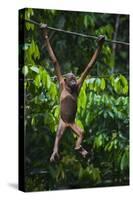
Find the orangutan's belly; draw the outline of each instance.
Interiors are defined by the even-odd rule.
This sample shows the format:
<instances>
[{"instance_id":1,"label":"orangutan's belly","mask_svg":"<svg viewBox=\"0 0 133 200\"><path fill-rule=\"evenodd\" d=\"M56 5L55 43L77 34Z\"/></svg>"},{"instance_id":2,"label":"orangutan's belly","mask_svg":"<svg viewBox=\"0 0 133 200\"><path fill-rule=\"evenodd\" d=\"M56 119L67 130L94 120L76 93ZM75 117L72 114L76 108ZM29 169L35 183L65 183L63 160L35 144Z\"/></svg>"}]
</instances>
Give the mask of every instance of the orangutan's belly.
<instances>
[{"instance_id":1,"label":"orangutan's belly","mask_svg":"<svg viewBox=\"0 0 133 200\"><path fill-rule=\"evenodd\" d=\"M74 99L71 95L67 95L66 97L62 99L61 104L61 117L63 120L64 121L68 123L74 122L76 114L77 108L77 99Z\"/></svg>"}]
</instances>

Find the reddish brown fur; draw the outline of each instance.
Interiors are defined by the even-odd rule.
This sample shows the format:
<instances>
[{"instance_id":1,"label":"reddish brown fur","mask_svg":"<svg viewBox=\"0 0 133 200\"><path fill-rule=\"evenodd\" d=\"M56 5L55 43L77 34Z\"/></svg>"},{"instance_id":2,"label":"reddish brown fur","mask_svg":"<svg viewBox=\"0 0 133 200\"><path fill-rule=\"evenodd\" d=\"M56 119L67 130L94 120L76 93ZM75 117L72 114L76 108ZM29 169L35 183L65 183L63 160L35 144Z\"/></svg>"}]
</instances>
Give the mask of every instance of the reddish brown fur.
<instances>
[{"instance_id":1,"label":"reddish brown fur","mask_svg":"<svg viewBox=\"0 0 133 200\"><path fill-rule=\"evenodd\" d=\"M70 73L66 75L65 74L65 78L61 75L60 66L54 53L50 44L50 42L48 38L47 30L48 29L44 28L44 35L46 42L49 54L53 63L55 67L56 74L60 85L60 99L61 111L61 115L57 132L54 147L53 152L50 158L51 163L52 162L57 158L59 158L59 143L62 136L66 128L70 128L74 131L77 136L77 140L76 142L75 149L79 151L83 157L86 157L87 153L88 153L81 145L83 138L83 130L75 124L75 119L77 108L77 100L82 84L86 77L89 73L92 67L95 63L98 56L101 50L102 46L104 42L104 36L99 36L98 43L98 47L94 53L91 60L90 61L87 65L84 71L81 75L81 77L77 80L74 74Z\"/></svg>"}]
</instances>

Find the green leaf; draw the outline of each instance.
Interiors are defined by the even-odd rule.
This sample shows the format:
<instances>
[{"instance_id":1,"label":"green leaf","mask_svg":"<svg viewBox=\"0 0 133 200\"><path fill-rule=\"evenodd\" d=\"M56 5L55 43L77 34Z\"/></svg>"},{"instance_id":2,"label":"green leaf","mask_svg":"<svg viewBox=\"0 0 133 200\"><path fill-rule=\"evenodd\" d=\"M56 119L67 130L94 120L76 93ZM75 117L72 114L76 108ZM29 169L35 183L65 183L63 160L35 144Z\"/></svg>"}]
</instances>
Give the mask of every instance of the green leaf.
<instances>
[{"instance_id":1,"label":"green leaf","mask_svg":"<svg viewBox=\"0 0 133 200\"><path fill-rule=\"evenodd\" d=\"M121 159L120 168L122 170L126 169L128 167L129 163L129 153L127 149L123 154Z\"/></svg>"},{"instance_id":2,"label":"green leaf","mask_svg":"<svg viewBox=\"0 0 133 200\"><path fill-rule=\"evenodd\" d=\"M96 78L91 78L87 80L87 83L93 84L95 82Z\"/></svg>"},{"instance_id":3,"label":"green leaf","mask_svg":"<svg viewBox=\"0 0 133 200\"><path fill-rule=\"evenodd\" d=\"M58 120L60 112L60 107L59 106L55 106L54 113L54 115Z\"/></svg>"},{"instance_id":4,"label":"green leaf","mask_svg":"<svg viewBox=\"0 0 133 200\"><path fill-rule=\"evenodd\" d=\"M112 149L114 144L112 140L111 142L108 142L105 147L105 151L107 151L111 152Z\"/></svg>"},{"instance_id":5,"label":"green leaf","mask_svg":"<svg viewBox=\"0 0 133 200\"><path fill-rule=\"evenodd\" d=\"M35 44L34 57L35 60L40 58L40 54L37 44Z\"/></svg>"},{"instance_id":6,"label":"green leaf","mask_svg":"<svg viewBox=\"0 0 133 200\"><path fill-rule=\"evenodd\" d=\"M90 90L93 90L94 89L94 85L96 78L91 78L86 81L88 85Z\"/></svg>"},{"instance_id":7,"label":"green leaf","mask_svg":"<svg viewBox=\"0 0 133 200\"><path fill-rule=\"evenodd\" d=\"M101 83L100 87L103 91L105 88L105 79L103 78L101 78Z\"/></svg>"},{"instance_id":8,"label":"green leaf","mask_svg":"<svg viewBox=\"0 0 133 200\"><path fill-rule=\"evenodd\" d=\"M24 43L23 48L24 52L25 51L30 47L30 44L28 43Z\"/></svg>"},{"instance_id":9,"label":"green leaf","mask_svg":"<svg viewBox=\"0 0 133 200\"><path fill-rule=\"evenodd\" d=\"M35 50L36 58L40 59L38 58L40 58L40 53L37 45L35 46Z\"/></svg>"},{"instance_id":10,"label":"green leaf","mask_svg":"<svg viewBox=\"0 0 133 200\"><path fill-rule=\"evenodd\" d=\"M101 82L100 78L97 78L95 81L96 88L97 86L98 88L101 84Z\"/></svg>"},{"instance_id":11,"label":"green leaf","mask_svg":"<svg viewBox=\"0 0 133 200\"><path fill-rule=\"evenodd\" d=\"M51 80L49 75L47 73L47 89L49 89L51 85Z\"/></svg>"},{"instance_id":12,"label":"green leaf","mask_svg":"<svg viewBox=\"0 0 133 200\"><path fill-rule=\"evenodd\" d=\"M29 32L30 28L30 23L26 22L25 24L26 26L26 28Z\"/></svg>"},{"instance_id":13,"label":"green leaf","mask_svg":"<svg viewBox=\"0 0 133 200\"><path fill-rule=\"evenodd\" d=\"M24 66L22 70L22 71L25 77L26 75L27 77L28 71L29 71L27 66Z\"/></svg>"},{"instance_id":14,"label":"green leaf","mask_svg":"<svg viewBox=\"0 0 133 200\"><path fill-rule=\"evenodd\" d=\"M41 78L39 73L38 75L36 75L34 82L35 86L39 88L41 85Z\"/></svg>"},{"instance_id":15,"label":"green leaf","mask_svg":"<svg viewBox=\"0 0 133 200\"><path fill-rule=\"evenodd\" d=\"M85 15L84 20L84 24L87 29L88 26L88 17L89 16Z\"/></svg>"},{"instance_id":16,"label":"green leaf","mask_svg":"<svg viewBox=\"0 0 133 200\"><path fill-rule=\"evenodd\" d=\"M123 89L123 94L127 94L128 92L128 85L126 85Z\"/></svg>"},{"instance_id":17,"label":"green leaf","mask_svg":"<svg viewBox=\"0 0 133 200\"><path fill-rule=\"evenodd\" d=\"M32 117L31 124L33 126L35 126L35 117Z\"/></svg>"},{"instance_id":18,"label":"green leaf","mask_svg":"<svg viewBox=\"0 0 133 200\"><path fill-rule=\"evenodd\" d=\"M110 111L109 110L107 111L110 117L113 118L114 118L114 114Z\"/></svg>"},{"instance_id":19,"label":"green leaf","mask_svg":"<svg viewBox=\"0 0 133 200\"><path fill-rule=\"evenodd\" d=\"M107 111L104 111L104 118L106 119L108 116Z\"/></svg>"},{"instance_id":20,"label":"green leaf","mask_svg":"<svg viewBox=\"0 0 133 200\"><path fill-rule=\"evenodd\" d=\"M44 102L46 99L46 97L43 92L39 95L39 97L40 101Z\"/></svg>"},{"instance_id":21,"label":"green leaf","mask_svg":"<svg viewBox=\"0 0 133 200\"><path fill-rule=\"evenodd\" d=\"M35 66L30 67L31 70L39 74L39 68Z\"/></svg>"},{"instance_id":22,"label":"green leaf","mask_svg":"<svg viewBox=\"0 0 133 200\"><path fill-rule=\"evenodd\" d=\"M128 92L128 82L126 78L122 75L120 75L120 78L123 90L122 89L123 93L123 94L127 94Z\"/></svg>"},{"instance_id":23,"label":"green leaf","mask_svg":"<svg viewBox=\"0 0 133 200\"><path fill-rule=\"evenodd\" d=\"M101 82L100 78L96 78L95 82L94 91L99 91L101 83Z\"/></svg>"},{"instance_id":24,"label":"green leaf","mask_svg":"<svg viewBox=\"0 0 133 200\"><path fill-rule=\"evenodd\" d=\"M80 180L82 179L83 175L83 169L81 165L80 167L78 176Z\"/></svg>"},{"instance_id":25,"label":"green leaf","mask_svg":"<svg viewBox=\"0 0 133 200\"><path fill-rule=\"evenodd\" d=\"M122 82L123 86L127 86L128 84L128 82L126 78L124 77L126 76L120 75L120 78Z\"/></svg>"},{"instance_id":26,"label":"green leaf","mask_svg":"<svg viewBox=\"0 0 133 200\"><path fill-rule=\"evenodd\" d=\"M102 146L103 146L104 138L102 133L98 134L95 138L94 142L93 147L97 149Z\"/></svg>"},{"instance_id":27,"label":"green leaf","mask_svg":"<svg viewBox=\"0 0 133 200\"><path fill-rule=\"evenodd\" d=\"M47 81L47 74L45 70L44 70L40 72L42 80L43 86L46 87Z\"/></svg>"},{"instance_id":28,"label":"green leaf","mask_svg":"<svg viewBox=\"0 0 133 200\"><path fill-rule=\"evenodd\" d=\"M33 32L34 29L34 24L31 24L30 27Z\"/></svg>"},{"instance_id":29,"label":"green leaf","mask_svg":"<svg viewBox=\"0 0 133 200\"><path fill-rule=\"evenodd\" d=\"M84 130L84 127L82 123L79 119L76 119L76 123L80 128Z\"/></svg>"},{"instance_id":30,"label":"green leaf","mask_svg":"<svg viewBox=\"0 0 133 200\"><path fill-rule=\"evenodd\" d=\"M114 88L114 79L115 81L114 75L111 75L110 78L111 84Z\"/></svg>"},{"instance_id":31,"label":"green leaf","mask_svg":"<svg viewBox=\"0 0 133 200\"><path fill-rule=\"evenodd\" d=\"M45 69L42 70L40 67L40 73L42 78L42 82L44 87L49 90L51 86L51 80L49 75ZM55 88L51 88L51 91L53 89L54 91ZM54 87L54 86L53 85L53 87Z\"/></svg>"},{"instance_id":32,"label":"green leaf","mask_svg":"<svg viewBox=\"0 0 133 200\"><path fill-rule=\"evenodd\" d=\"M120 83L120 77L117 77L114 81L114 88L115 90L118 94L122 92L121 88L122 90Z\"/></svg>"},{"instance_id":33,"label":"green leaf","mask_svg":"<svg viewBox=\"0 0 133 200\"><path fill-rule=\"evenodd\" d=\"M36 48L34 40L32 40L31 45L32 53L36 52L35 51L35 47Z\"/></svg>"},{"instance_id":34,"label":"green leaf","mask_svg":"<svg viewBox=\"0 0 133 200\"><path fill-rule=\"evenodd\" d=\"M31 17L32 16L34 15L34 12L32 8L28 8L28 13L29 11Z\"/></svg>"},{"instance_id":35,"label":"green leaf","mask_svg":"<svg viewBox=\"0 0 133 200\"><path fill-rule=\"evenodd\" d=\"M85 91L81 89L80 95L78 99L78 107L81 108L85 109L87 100L87 97Z\"/></svg>"},{"instance_id":36,"label":"green leaf","mask_svg":"<svg viewBox=\"0 0 133 200\"><path fill-rule=\"evenodd\" d=\"M81 89L78 99L78 111L79 113L81 108L82 110L82 108L85 109L87 101L87 96L85 91L86 89L86 83L85 81Z\"/></svg>"},{"instance_id":37,"label":"green leaf","mask_svg":"<svg viewBox=\"0 0 133 200\"><path fill-rule=\"evenodd\" d=\"M52 82L51 81L50 87L48 92L49 92L50 97L54 100L56 99L57 95L57 90L56 85Z\"/></svg>"}]
</instances>

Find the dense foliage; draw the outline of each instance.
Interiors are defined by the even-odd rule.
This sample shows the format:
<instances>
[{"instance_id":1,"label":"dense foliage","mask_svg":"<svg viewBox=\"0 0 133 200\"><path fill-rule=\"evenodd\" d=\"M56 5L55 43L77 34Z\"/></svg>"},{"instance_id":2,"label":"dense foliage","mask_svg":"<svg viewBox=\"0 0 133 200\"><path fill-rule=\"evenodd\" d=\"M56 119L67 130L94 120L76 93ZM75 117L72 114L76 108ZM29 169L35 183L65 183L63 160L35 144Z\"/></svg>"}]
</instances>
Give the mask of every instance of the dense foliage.
<instances>
[{"instance_id":1,"label":"dense foliage","mask_svg":"<svg viewBox=\"0 0 133 200\"><path fill-rule=\"evenodd\" d=\"M61 160L53 164L48 161L51 155L59 118L60 109L59 104L59 88L54 72L54 68L49 58L42 34L38 27L29 23L25 23L24 37L24 41L20 39L20 58L24 55L24 62L20 59L20 69L25 77L25 119L24 123L25 127L25 150L26 154L25 161L25 181L26 191L50 190L54 189L75 188L104 186L121 185L127 185L129 182L129 102L128 87L129 83L128 74L129 65L128 60L128 56L129 50L127 46L105 43L105 44L97 62L91 73L87 78L82 87L78 100L78 110L76 119L76 123L85 130L85 136L83 144L90 153L89 158L84 159L74 151L75 136L70 129L66 131L60 145ZM73 12L49 10L26 9L24 12L20 11L20 32L22 27L21 23L24 18L46 23L51 26L92 35L104 34L109 39L115 39L128 42L129 16L125 15L98 14L94 13ZM50 39L60 63L64 74L72 70L78 77L81 73L96 47L97 42L80 37L49 31Z\"/></svg>"}]
</instances>

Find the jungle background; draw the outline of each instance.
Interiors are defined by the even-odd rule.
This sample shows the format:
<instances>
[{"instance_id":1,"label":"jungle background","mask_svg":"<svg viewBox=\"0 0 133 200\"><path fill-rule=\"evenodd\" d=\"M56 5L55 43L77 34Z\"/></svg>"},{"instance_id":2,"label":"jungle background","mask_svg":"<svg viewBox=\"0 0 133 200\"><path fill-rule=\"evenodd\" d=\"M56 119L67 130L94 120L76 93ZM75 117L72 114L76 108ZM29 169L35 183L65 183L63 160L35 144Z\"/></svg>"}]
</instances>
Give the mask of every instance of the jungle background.
<instances>
[{"instance_id":1,"label":"jungle background","mask_svg":"<svg viewBox=\"0 0 133 200\"><path fill-rule=\"evenodd\" d=\"M25 36L19 38L19 71L24 74L25 100L24 112L25 116L24 122L25 130L25 190L28 191L54 190L63 189L84 188L110 186L125 185L129 185L129 86L129 46L112 43L105 43L101 53L91 73L85 81L81 90L78 100L78 109L76 119L76 123L85 130L83 145L90 153L90 158L84 159L75 152L74 148L76 137L70 129L66 131L61 141L60 148L60 153L61 159L55 163L50 163L49 159L52 151L60 114L59 99L59 86L56 78L53 64L50 60L41 30L36 26L27 22L23 24L24 19L32 19L38 22L46 23L50 26L76 32L97 36L102 34L109 39L129 42L129 15L77 12L34 9L28 8L20 11L19 16L20 23L19 32ZM71 71L79 77L92 55L98 43L93 40L57 32L53 31L49 31L50 41L61 66L62 73L64 74Z\"/></svg>"}]
</instances>

